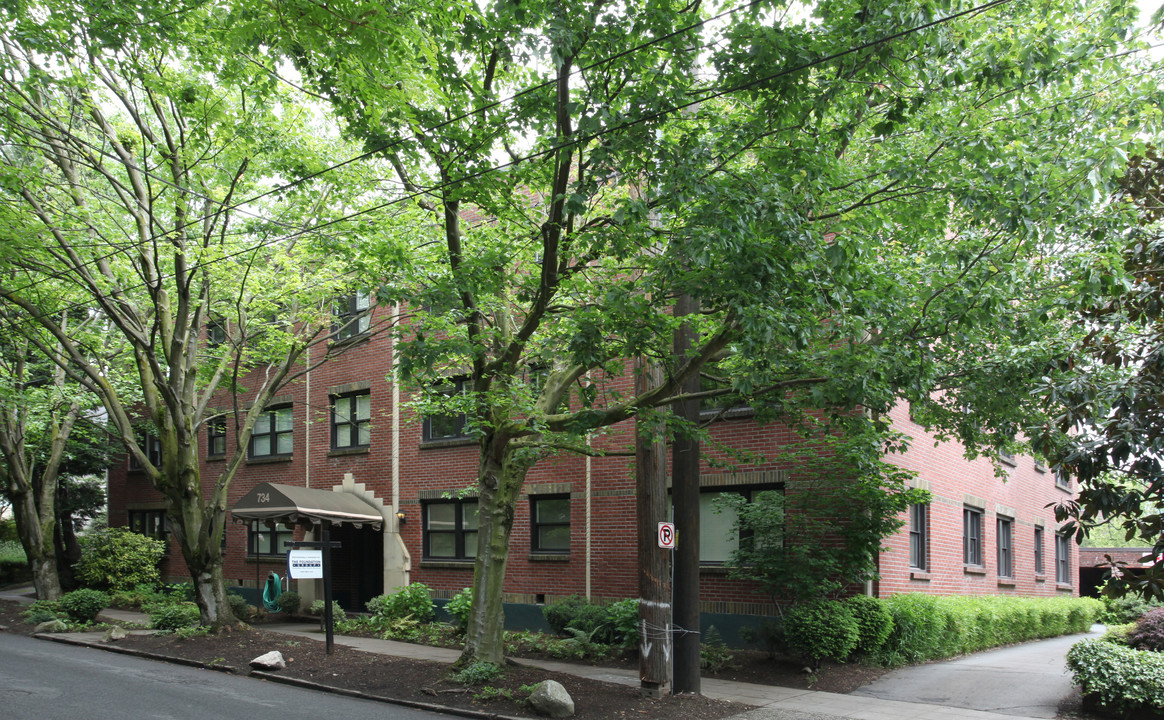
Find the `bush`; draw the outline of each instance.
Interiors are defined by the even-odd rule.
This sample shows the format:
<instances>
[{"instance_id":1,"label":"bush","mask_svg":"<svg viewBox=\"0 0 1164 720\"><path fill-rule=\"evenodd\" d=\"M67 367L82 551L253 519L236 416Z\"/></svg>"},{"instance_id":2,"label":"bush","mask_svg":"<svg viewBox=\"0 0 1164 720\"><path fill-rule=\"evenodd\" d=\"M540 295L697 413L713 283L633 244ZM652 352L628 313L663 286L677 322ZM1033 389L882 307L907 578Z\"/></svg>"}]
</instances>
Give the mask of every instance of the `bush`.
<instances>
[{"instance_id":1,"label":"bush","mask_svg":"<svg viewBox=\"0 0 1164 720\"><path fill-rule=\"evenodd\" d=\"M455 626L462 631L467 628L468 619L473 597L473 593L472 588L467 587L452 597L445 606L445 610L453 617Z\"/></svg>"},{"instance_id":2,"label":"bush","mask_svg":"<svg viewBox=\"0 0 1164 720\"><path fill-rule=\"evenodd\" d=\"M1102 608L1101 602L1088 598L1037 598L1006 596L937 596L909 593L883 599L884 606L894 618L893 629L882 648L873 655L878 662L887 665L907 664L974 652L1005 644L1089 630Z\"/></svg>"},{"instance_id":3,"label":"bush","mask_svg":"<svg viewBox=\"0 0 1164 720\"><path fill-rule=\"evenodd\" d=\"M22 617L29 623L34 625L53 620L63 620L68 616L61 608L58 601L36 600L27 607L22 613Z\"/></svg>"},{"instance_id":4,"label":"bush","mask_svg":"<svg viewBox=\"0 0 1164 720\"><path fill-rule=\"evenodd\" d=\"M324 617L324 600L318 599L313 601L308 610L309 615ZM332 616L333 622L338 622L346 619L346 614L338 602L333 600L332 603Z\"/></svg>"},{"instance_id":5,"label":"bush","mask_svg":"<svg viewBox=\"0 0 1164 720\"><path fill-rule=\"evenodd\" d=\"M856 646L859 636L858 624L849 606L839 601L821 600L795 605L785 616L784 623L786 640L791 651L816 663L826 659L844 661Z\"/></svg>"},{"instance_id":6,"label":"bush","mask_svg":"<svg viewBox=\"0 0 1164 720\"><path fill-rule=\"evenodd\" d=\"M464 685L481 685L494 679L501 675L502 671L500 667L492 663L486 662L474 662L450 674L449 679L456 683Z\"/></svg>"},{"instance_id":7,"label":"bush","mask_svg":"<svg viewBox=\"0 0 1164 720\"><path fill-rule=\"evenodd\" d=\"M880 599L864 595L858 595L848 598L845 602L852 613L858 628L858 647L863 654L871 655L882 647L893 628L893 618L889 613Z\"/></svg>"},{"instance_id":8,"label":"bush","mask_svg":"<svg viewBox=\"0 0 1164 720\"><path fill-rule=\"evenodd\" d=\"M184 602L171 602L155 604L147 608L151 623L151 627L158 630L168 630L173 631L199 625L201 620L200 613L196 603Z\"/></svg>"},{"instance_id":9,"label":"bush","mask_svg":"<svg viewBox=\"0 0 1164 720\"><path fill-rule=\"evenodd\" d=\"M1155 608L1164 607L1164 603L1156 600L1146 601L1139 597L1127 596L1116 598L1111 598L1101 595L1100 599L1103 603L1104 609L1100 616L1099 621L1109 625L1131 623L1139 619L1142 615Z\"/></svg>"},{"instance_id":10,"label":"bush","mask_svg":"<svg viewBox=\"0 0 1164 720\"><path fill-rule=\"evenodd\" d=\"M1159 652L1164 650L1164 608L1157 608L1146 612L1135 624L1135 628L1127 635L1128 645L1134 649Z\"/></svg>"},{"instance_id":11,"label":"bush","mask_svg":"<svg viewBox=\"0 0 1164 720\"><path fill-rule=\"evenodd\" d=\"M1074 675L1074 682L1080 686L1087 702L1093 703L1106 711L1131 717L1145 717L1151 713L1164 711L1164 655L1155 652L1134 650L1117 644L1090 639L1075 644L1067 654L1067 666Z\"/></svg>"},{"instance_id":12,"label":"bush","mask_svg":"<svg viewBox=\"0 0 1164 720\"><path fill-rule=\"evenodd\" d=\"M551 629L558 635L566 635L566 628L578 613L578 609L586 605L586 601L581 596L573 595L543 606L543 614Z\"/></svg>"},{"instance_id":13,"label":"bush","mask_svg":"<svg viewBox=\"0 0 1164 720\"><path fill-rule=\"evenodd\" d=\"M633 598L616 602L606 606L607 619L615 642L624 648L636 648L639 643L639 600Z\"/></svg>"},{"instance_id":14,"label":"bush","mask_svg":"<svg viewBox=\"0 0 1164 720\"><path fill-rule=\"evenodd\" d=\"M157 585L160 581L158 566L165 552L165 544L161 541L121 528L110 528L89 534L81 538L82 556L76 565L77 576L86 586L97 589L126 590L141 584Z\"/></svg>"},{"instance_id":15,"label":"bush","mask_svg":"<svg viewBox=\"0 0 1164 720\"><path fill-rule=\"evenodd\" d=\"M367 602L366 607L372 614L388 619L399 619L409 617L419 622L428 622L434 617L434 608L429 588L422 583L416 582L404 587L395 593L379 595Z\"/></svg>"},{"instance_id":16,"label":"bush","mask_svg":"<svg viewBox=\"0 0 1164 720\"><path fill-rule=\"evenodd\" d=\"M299 612L302 603L301 596L295 591L288 591L280 594L277 600L279 611L289 614L294 614Z\"/></svg>"},{"instance_id":17,"label":"bush","mask_svg":"<svg viewBox=\"0 0 1164 720\"><path fill-rule=\"evenodd\" d=\"M97 590L89 589L79 589L65 594L60 598L59 606L71 619L85 623L93 622L100 611L109 606L111 598L108 594Z\"/></svg>"},{"instance_id":18,"label":"bush","mask_svg":"<svg viewBox=\"0 0 1164 720\"><path fill-rule=\"evenodd\" d=\"M1136 628L1136 623L1128 623L1126 624L1108 626L1105 632L1100 639L1104 642L1114 643L1127 646L1129 643L1129 636Z\"/></svg>"},{"instance_id":19,"label":"bush","mask_svg":"<svg viewBox=\"0 0 1164 720\"><path fill-rule=\"evenodd\" d=\"M245 620L251 617L253 609L242 595L234 592L228 592L226 597L231 610L235 617L241 620Z\"/></svg>"}]
</instances>

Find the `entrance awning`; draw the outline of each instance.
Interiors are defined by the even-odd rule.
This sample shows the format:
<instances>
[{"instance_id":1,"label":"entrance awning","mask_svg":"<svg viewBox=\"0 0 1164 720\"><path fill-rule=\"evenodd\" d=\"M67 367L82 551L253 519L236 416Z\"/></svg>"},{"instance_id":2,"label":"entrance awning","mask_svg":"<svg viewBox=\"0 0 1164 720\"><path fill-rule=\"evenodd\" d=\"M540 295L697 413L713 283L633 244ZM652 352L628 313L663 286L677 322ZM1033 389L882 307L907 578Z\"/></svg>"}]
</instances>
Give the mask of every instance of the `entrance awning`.
<instances>
[{"instance_id":1,"label":"entrance awning","mask_svg":"<svg viewBox=\"0 0 1164 720\"><path fill-rule=\"evenodd\" d=\"M357 527L367 524L379 530L384 519L376 508L357 496L347 492L338 492L272 483L259 483L230 510L234 520L259 520L293 524L319 524L326 522L333 524L351 524Z\"/></svg>"}]
</instances>

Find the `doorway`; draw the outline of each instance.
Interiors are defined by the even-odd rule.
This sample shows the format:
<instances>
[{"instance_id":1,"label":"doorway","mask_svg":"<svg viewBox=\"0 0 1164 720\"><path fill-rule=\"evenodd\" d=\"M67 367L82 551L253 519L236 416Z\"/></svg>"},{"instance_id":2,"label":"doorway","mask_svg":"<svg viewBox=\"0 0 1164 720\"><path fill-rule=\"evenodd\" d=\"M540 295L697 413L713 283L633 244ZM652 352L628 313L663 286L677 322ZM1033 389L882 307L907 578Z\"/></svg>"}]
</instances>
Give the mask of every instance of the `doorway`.
<instances>
[{"instance_id":1,"label":"doorway","mask_svg":"<svg viewBox=\"0 0 1164 720\"><path fill-rule=\"evenodd\" d=\"M333 598L346 612L366 612L365 604L371 599L383 593L383 535L381 531L368 526L357 528L349 523L331 527L331 540L341 542L340 548L332 551L332 570Z\"/></svg>"}]
</instances>

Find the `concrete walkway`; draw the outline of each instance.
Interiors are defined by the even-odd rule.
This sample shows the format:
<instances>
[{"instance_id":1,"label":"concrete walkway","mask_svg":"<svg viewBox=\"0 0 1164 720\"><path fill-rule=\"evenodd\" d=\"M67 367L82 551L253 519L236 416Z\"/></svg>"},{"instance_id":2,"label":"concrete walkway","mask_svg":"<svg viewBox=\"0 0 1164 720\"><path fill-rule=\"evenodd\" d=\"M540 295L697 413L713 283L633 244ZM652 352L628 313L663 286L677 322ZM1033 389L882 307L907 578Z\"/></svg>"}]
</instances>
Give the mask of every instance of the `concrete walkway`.
<instances>
[{"instance_id":1,"label":"concrete walkway","mask_svg":"<svg viewBox=\"0 0 1164 720\"><path fill-rule=\"evenodd\" d=\"M1070 681L1063 675L1063 656L1070 645L1085 636L1078 635L982 653L955 661L906 668L886 675L883 679L847 695L706 678L701 681L702 695L754 707L735 717L739 720L837 720L844 717L860 720L1007 720L1054 717L1054 708L1070 691ZM372 653L449 663L456 661L459 651L374 638L336 636L335 643ZM984 709L957 705L975 693L1000 697L1007 685L1032 698L1032 686L1049 681L1066 679L1066 685L1057 684L1054 698L1049 696L1034 705L1020 707L1010 701L997 702ZM601 681L636 686L639 682L637 672L551 661L518 660L524 664ZM322 631L308 624L265 624L262 629L283 634L322 640ZM936 682L977 689L939 694L923 679L931 673L938 678L945 666L957 666ZM139 612L109 609L99 616L111 620L143 624L147 617ZM12 588L0 592L0 597L31 602L28 592ZM889 679L901 674L901 692L896 691L897 683ZM916 671L922 679L911 678Z\"/></svg>"}]
</instances>

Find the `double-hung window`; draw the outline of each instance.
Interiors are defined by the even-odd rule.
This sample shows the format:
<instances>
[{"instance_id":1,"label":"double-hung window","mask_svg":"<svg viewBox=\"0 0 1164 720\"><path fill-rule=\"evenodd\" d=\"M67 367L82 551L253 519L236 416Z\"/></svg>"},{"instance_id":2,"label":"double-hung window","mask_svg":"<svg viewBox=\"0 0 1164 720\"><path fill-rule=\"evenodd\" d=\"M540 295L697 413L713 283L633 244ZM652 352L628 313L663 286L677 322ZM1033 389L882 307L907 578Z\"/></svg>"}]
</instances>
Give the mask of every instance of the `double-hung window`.
<instances>
[{"instance_id":1,"label":"double-hung window","mask_svg":"<svg viewBox=\"0 0 1164 720\"><path fill-rule=\"evenodd\" d=\"M478 500L474 499L432 501L423 504L423 558L435 560L473 560L477 553L478 517Z\"/></svg>"},{"instance_id":2,"label":"double-hung window","mask_svg":"<svg viewBox=\"0 0 1164 720\"><path fill-rule=\"evenodd\" d=\"M254 458L273 457L287 457L291 455L293 450L293 415L291 406L285 406L262 411L255 424L250 441L250 457Z\"/></svg>"},{"instance_id":3,"label":"double-hung window","mask_svg":"<svg viewBox=\"0 0 1164 720\"><path fill-rule=\"evenodd\" d=\"M149 510L128 510L128 526L131 531L149 537L165 541L169 531L169 523L164 510L157 509Z\"/></svg>"},{"instance_id":4,"label":"double-hung window","mask_svg":"<svg viewBox=\"0 0 1164 720\"><path fill-rule=\"evenodd\" d=\"M767 547L778 548L783 546L783 487L778 485L724 488L704 488L700 495L700 563L713 564L722 564L732 560L733 555L740 549L741 543L765 543ZM748 502L755 502L761 493L773 493L781 499L772 509L771 521L755 535L751 529L744 529L739 526L739 513L737 509L720 501L721 497L727 495L740 495Z\"/></svg>"},{"instance_id":5,"label":"double-hung window","mask_svg":"<svg viewBox=\"0 0 1164 720\"><path fill-rule=\"evenodd\" d=\"M207 453L208 457L220 457L226 455L226 438L227 426L225 417L216 417L207 421L206 425L207 431Z\"/></svg>"},{"instance_id":6,"label":"double-hung window","mask_svg":"<svg viewBox=\"0 0 1164 720\"><path fill-rule=\"evenodd\" d=\"M910 567L916 569L924 571L927 569L928 555L928 520L929 508L928 504L918 504L910 505L909 515Z\"/></svg>"},{"instance_id":7,"label":"double-hung window","mask_svg":"<svg viewBox=\"0 0 1164 720\"><path fill-rule=\"evenodd\" d=\"M466 422L466 416L463 412L426 416L423 423L423 440L427 442L467 437ZM452 398L465 393L469 386L469 379L459 378L451 381L439 389L440 394Z\"/></svg>"},{"instance_id":8,"label":"double-hung window","mask_svg":"<svg viewBox=\"0 0 1164 720\"><path fill-rule=\"evenodd\" d=\"M333 330L336 341L347 340L369 332L371 316L370 312L371 300L370 294L366 292L357 292L339 299L335 304L333 312L334 318Z\"/></svg>"},{"instance_id":9,"label":"double-hung window","mask_svg":"<svg viewBox=\"0 0 1164 720\"><path fill-rule=\"evenodd\" d=\"M370 409L370 392L363 392L333 397L331 411L331 447L336 450L368 447L370 443L371 416Z\"/></svg>"},{"instance_id":10,"label":"double-hung window","mask_svg":"<svg viewBox=\"0 0 1164 720\"><path fill-rule=\"evenodd\" d=\"M531 496L531 551L543 553L568 553L570 549L570 501L568 495Z\"/></svg>"},{"instance_id":11,"label":"double-hung window","mask_svg":"<svg viewBox=\"0 0 1164 720\"><path fill-rule=\"evenodd\" d=\"M1044 560L1044 528L1037 526L1034 529L1034 571L1037 575L1041 575L1045 573Z\"/></svg>"},{"instance_id":12,"label":"double-hung window","mask_svg":"<svg viewBox=\"0 0 1164 720\"><path fill-rule=\"evenodd\" d=\"M1071 584L1070 569L1070 546L1071 538L1070 534L1064 533L1057 533L1055 537L1056 581L1056 583L1067 585Z\"/></svg>"},{"instance_id":13,"label":"double-hung window","mask_svg":"<svg viewBox=\"0 0 1164 720\"><path fill-rule=\"evenodd\" d=\"M976 508L964 507L963 517L964 521L964 557L963 561L965 565L983 566L982 541L982 527L983 511Z\"/></svg>"},{"instance_id":14,"label":"double-hung window","mask_svg":"<svg viewBox=\"0 0 1164 720\"><path fill-rule=\"evenodd\" d=\"M999 516L996 521L997 575L1001 578L1013 578L1013 519Z\"/></svg>"},{"instance_id":15,"label":"double-hung window","mask_svg":"<svg viewBox=\"0 0 1164 720\"><path fill-rule=\"evenodd\" d=\"M143 451L149 462L156 468L160 467L162 459L160 442L159 438L151 433L139 434L139 446ZM144 468L132 452L129 456L129 470L141 470Z\"/></svg>"}]
</instances>

